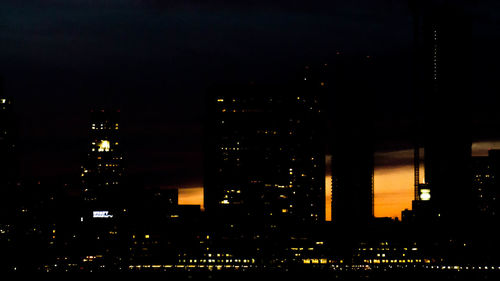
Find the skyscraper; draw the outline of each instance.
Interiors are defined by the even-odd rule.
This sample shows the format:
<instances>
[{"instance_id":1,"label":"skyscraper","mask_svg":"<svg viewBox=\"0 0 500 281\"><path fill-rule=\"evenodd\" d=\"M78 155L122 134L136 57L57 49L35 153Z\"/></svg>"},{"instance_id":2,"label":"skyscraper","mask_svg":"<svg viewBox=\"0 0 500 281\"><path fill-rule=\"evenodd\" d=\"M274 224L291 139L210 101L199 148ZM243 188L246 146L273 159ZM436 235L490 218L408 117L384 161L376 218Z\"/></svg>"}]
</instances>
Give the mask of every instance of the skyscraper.
<instances>
[{"instance_id":1,"label":"skyscraper","mask_svg":"<svg viewBox=\"0 0 500 281\"><path fill-rule=\"evenodd\" d=\"M89 141L86 160L82 168L81 178L82 182L82 196L89 216L94 218L111 217L115 214L111 211L117 208L116 204L119 193L119 188L122 184L123 174L124 170L123 165L123 157L120 144L119 131L120 133L119 111L109 110L93 110L91 113L91 118L89 126Z\"/></svg>"},{"instance_id":2,"label":"skyscraper","mask_svg":"<svg viewBox=\"0 0 500 281\"><path fill-rule=\"evenodd\" d=\"M4 188L11 184L15 181L17 164L15 155L16 149L15 140L14 123L12 109L12 100L0 94L0 188Z\"/></svg>"},{"instance_id":3,"label":"skyscraper","mask_svg":"<svg viewBox=\"0 0 500 281\"><path fill-rule=\"evenodd\" d=\"M89 136L86 157L81 169L82 203L80 213L80 223L75 231L76 242L74 246L80 259L93 260L88 266L97 268L101 265L113 268L118 268L122 265L123 259L121 255L124 243L127 236L125 228L122 222L126 221L127 210L122 199L125 193L123 181L124 177L123 157L120 140L120 131L119 110L91 110L89 126Z\"/></svg>"},{"instance_id":4,"label":"skyscraper","mask_svg":"<svg viewBox=\"0 0 500 281\"><path fill-rule=\"evenodd\" d=\"M471 152L471 141L466 97L470 92L471 87L469 78L470 64L469 46L471 29L459 1L414 1L412 8L414 12L415 36L415 79L417 104L416 118L419 122L418 127L415 131L424 135L417 143L424 148L425 177L427 186L430 191L430 200L440 221L453 223L464 222L472 213L472 195L470 162Z\"/></svg>"},{"instance_id":5,"label":"skyscraper","mask_svg":"<svg viewBox=\"0 0 500 281\"><path fill-rule=\"evenodd\" d=\"M362 225L367 223L372 219L374 214L373 203L373 187L374 165L373 148L366 137L367 129L354 129L351 131L344 131L344 135L338 136L334 143L334 148L332 154L332 219L333 223Z\"/></svg>"},{"instance_id":6,"label":"skyscraper","mask_svg":"<svg viewBox=\"0 0 500 281\"><path fill-rule=\"evenodd\" d=\"M478 156L472 157L472 184L474 195L475 210L480 217L486 219L491 219L495 218L498 219L499 215L499 210L500 204L498 200L500 193L500 150L489 150L488 156Z\"/></svg>"},{"instance_id":7,"label":"skyscraper","mask_svg":"<svg viewBox=\"0 0 500 281\"><path fill-rule=\"evenodd\" d=\"M306 222L320 222L325 220L324 197L325 168L324 127L321 108L321 96L318 89L304 86L290 87L249 85L221 87L212 90L208 98L208 116L205 127L205 166L204 191L205 208L208 213L221 218L234 218L239 220L281 222L285 221Z\"/></svg>"},{"instance_id":8,"label":"skyscraper","mask_svg":"<svg viewBox=\"0 0 500 281\"><path fill-rule=\"evenodd\" d=\"M336 69L335 75L331 77L332 81L329 94L330 100L328 108L331 124L329 141L331 145L332 199L332 222L340 224L363 225L369 222L374 216L374 198L373 193L374 181L374 132L372 128L373 124L373 87L375 78L372 58L368 56L362 57L344 57L338 54L337 59L333 65Z\"/></svg>"},{"instance_id":9,"label":"skyscraper","mask_svg":"<svg viewBox=\"0 0 500 281\"><path fill-rule=\"evenodd\" d=\"M18 168L16 147L15 120L12 108L12 99L4 95L2 91L3 90L0 79L0 226L2 229L11 228L17 220L16 215L19 209L20 198L17 186L18 178Z\"/></svg>"}]
</instances>

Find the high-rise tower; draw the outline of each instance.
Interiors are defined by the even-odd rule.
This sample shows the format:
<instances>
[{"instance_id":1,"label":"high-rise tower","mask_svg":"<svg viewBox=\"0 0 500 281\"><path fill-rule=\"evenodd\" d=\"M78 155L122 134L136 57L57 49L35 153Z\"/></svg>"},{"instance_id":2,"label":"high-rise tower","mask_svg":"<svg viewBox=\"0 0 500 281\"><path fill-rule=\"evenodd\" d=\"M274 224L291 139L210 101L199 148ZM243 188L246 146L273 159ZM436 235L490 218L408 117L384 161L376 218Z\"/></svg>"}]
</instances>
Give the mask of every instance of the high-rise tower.
<instances>
[{"instance_id":1,"label":"high-rise tower","mask_svg":"<svg viewBox=\"0 0 500 281\"><path fill-rule=\"evenodd\" d=\"M324 222L325 215L324 196L325 170L324 125L321 108L321 97L317 89L303 86L291 87L249 85L217 88L210 93L208 100L208 116L205 128L205 175L204 186L206 211L221 218L234 218L241 221L302 222Z\"/></svg>"},{"instance_id":2,"label":"high-rise tower","mask_svg":"<svg viewBox=\"0 0 500 281\"><path fill-rule=\"evenodd\" d=\"M82 181L82 191L84 204L87 208L91 208L93 218L109 217L113 217L112 209L116 208L116 200L118 196L119 188L122 184L123 174L124 170L123 165L123 157L120 145L120 139L119 134L120 130L119 111L99 110L93 110L91 113L91 118L89 126L89 135L87 157L82 169L81 177Z\"/></svg>"},{"instance_id":3,"label":"high-rise tower","mask_svg":"<svg viewBox=\"0 0 500 281\"><path fill-rule=\"evenodd\" d=\"M472 197L470 161L471 157L471 138L468 126L469 122L466 96L470 95L470 36L471 32L468 19L459 1L444 1L431 0L427 1L412 1L412 8L414 13L415 35L415 96L417 128L416 152L420 147L424 147L424 160L426 185L425 190L429 192L430 199L436 215L440 221L457 222L462 222L472 215L470 198ZM419 202L419 184L415 183L415 200ZM415 161L415 173L419 172L419 161Z\"/></svg>"}]
</instances>

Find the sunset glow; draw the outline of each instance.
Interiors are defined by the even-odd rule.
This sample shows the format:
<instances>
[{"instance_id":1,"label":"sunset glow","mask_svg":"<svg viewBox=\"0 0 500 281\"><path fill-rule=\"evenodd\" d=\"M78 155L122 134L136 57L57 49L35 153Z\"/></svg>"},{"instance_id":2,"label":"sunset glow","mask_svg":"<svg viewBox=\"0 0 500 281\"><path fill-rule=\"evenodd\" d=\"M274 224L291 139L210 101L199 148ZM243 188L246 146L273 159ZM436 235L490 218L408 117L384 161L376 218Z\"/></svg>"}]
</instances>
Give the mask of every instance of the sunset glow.
<instances>
[{"instance_id":1,"label":"sunset glow","mask_svg":"<svg viewBox=\"0 0 500 281\"><path fill-rule=\"evenodd\" d=\"M379 165L383 157L404 159L403 162L412 163L413 159L413 151L409 148L408 150L380 153L375 153L375 160L376 164L374 178L374 212L375 217L397 217L401 220L401 212L405 209L411 209L413 197L413 165L399 165L389 166ZM194 187L190 188L179 188L179 204L184 205L200 205L203 210L203 187ZM489 149L500 149L500 142L496 141L485 141L483 142L475 142L472 146L472 155L475 156L487 155ZM331 175L325 176L325 217L327 221L331 221L331 196L332 192L331 181Z\"/></svg>"}]
</instances>

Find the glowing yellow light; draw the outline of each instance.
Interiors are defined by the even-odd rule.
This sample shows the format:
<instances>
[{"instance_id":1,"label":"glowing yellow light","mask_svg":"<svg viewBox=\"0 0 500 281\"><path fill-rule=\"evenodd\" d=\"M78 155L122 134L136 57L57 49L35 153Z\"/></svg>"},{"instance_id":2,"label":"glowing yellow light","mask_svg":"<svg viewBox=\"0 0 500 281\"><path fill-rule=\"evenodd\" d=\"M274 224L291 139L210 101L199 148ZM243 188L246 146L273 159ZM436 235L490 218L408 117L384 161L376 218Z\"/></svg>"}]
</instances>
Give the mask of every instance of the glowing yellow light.
<instances>
[{"instance_id":1,"label":"glowing yellow light","mask_svg":"<svg viewBox=\"0 0 500 281\"><path fill-rule=\"evenodd\" d=\"M99 144L98 147L99 145L98 151L101 152L108 152L110 149L110 142L106 140L102 140Z\"/></svg>"},{"instance_id":2,"label":"glowing yellow light","mask_svg":"<svg viewBox=\"0 0 500 281\"><path fill-rule=\"evenodd\" d=\"M147 239L151 238L150 237L150 235L146 234L145 237Z\"/></svg>"},{"instance_id":3,"label":"glowing yellow light","mask_svg":"<svg viewBox=\"0 0 500 281\"><path fill-rule=\"evenodd\" d=\"M421 189L420 199L423 201L427 201L430 200L431 196L430 193L430 189Z\"/></svg>"},{"instance_id":4,"label":"glowing yellow light","mask_svg":"<svg viewBox=\"0 0 500 281\"><path fill-rule=\"evenodd\" d=\"M6 103L6 99L0 99L0 103L5 104Z\"/></svg>"}]
</instances>

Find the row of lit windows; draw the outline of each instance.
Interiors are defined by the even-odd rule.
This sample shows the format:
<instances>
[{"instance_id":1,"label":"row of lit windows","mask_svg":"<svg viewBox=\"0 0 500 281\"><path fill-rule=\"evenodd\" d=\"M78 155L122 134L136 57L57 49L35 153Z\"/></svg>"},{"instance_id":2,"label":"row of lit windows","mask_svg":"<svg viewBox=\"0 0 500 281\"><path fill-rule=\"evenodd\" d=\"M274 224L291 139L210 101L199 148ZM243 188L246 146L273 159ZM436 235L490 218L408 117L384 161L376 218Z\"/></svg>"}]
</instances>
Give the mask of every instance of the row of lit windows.
<instances>
[{"instance_id":1,"label":"row of lit windows","mask_svg":"<svg viewBox=\"0 0 500 281\"><path fill-rule=\"evenodd\" d=\"M434 44L433 55L433 79L436 80L437 80L437 67L438 69L437 60L437 51L438 45L436 44ZM434 36L434 41L437 42L437 30L435 29L433 30Z\"/></svg>"},{"instance_id":2,"label":"row of lit windows","mask_svg":"<svg viewBox=\"0 0 500 281\"><path fill-rule=\"evenodd\" d=\"M375 264L386 263L430 263L430 260L428 259L366 259L362 262L371 264L371 263Z\"/></svg>"},{"instance_id":3,"label":"row of lit windows","mask_svg":"<svg viewBox=\"0 0 500 281\"><path fill-rule=\"evenodd\" d=\"M186 260L188 259L182 259L184 260L179 260L179 263L205 263L203 264L210 263L255 263L255 260L253 259L198 259L192 259Z\"/></svg>"},{"instance_id":4,"label":"row of lit windows","mask_svg":"<svg viewBox=\"0 0 500 281\"><path fill-rule=\"evenodd\" d=\"M375 251L373 250L380 251L391 251L391 248L358 248L358 251ZM414 247L415 248L411 248L412 251L416 251L419 249ZM392 248L393 251L402 250L397 248L396 248ZM403 248L404 251L408 251L409 248Z\"/></svg>"},{"instance_id":5,"label":"row of lit windows","mask_svg":"<svg viewBox=\"0 0 500 281\"><path fill-rule=\"evenodd\" d=\"M222 147L219 149L226 151L236 151L241 149L237 147L236 147Z\"/></svg>"},{"instance_id":6,"label":"row of lit windows","mask_svg":"<svg viewBox=\"0 0 500 281\"><path fill-rule=\"evenodd\" d=\"M304 248L289 248L293 251L303 251L306 249ZM307 248L308 251L312 251L315 249L313 248Z\"/></svg>"},{"instance_id":7,"label":"row of lit windows","mask_svg":"<svg viewBox=\"0 0 500 281\"><path fill-rule=\"evenodd\" d=\"M328 260L323 258L319 259L304 259L302 260L304 264L327 264L328 262Z\"/></svg>"},{"instance_id":8,"label":"row of lit windows","mask_svg":"<svg viewBox=\"0 0 500 281\"><path fill-rule=\"evenodd\" d=\"M140 265L132 266L134 265L129 266L129 269L134 269L139 270L143 269L148 270L153 270L158 269L163 270L172 268L179 269L203 268L207 268L210 270L235 269L237 270L242 269L246 269L250 267L252 267L253 266L249 264L241 265L216 265L194 264L190 264L188 265Z\"/></svg>"}]
</instances>

